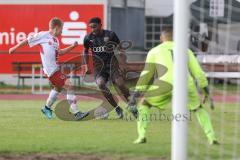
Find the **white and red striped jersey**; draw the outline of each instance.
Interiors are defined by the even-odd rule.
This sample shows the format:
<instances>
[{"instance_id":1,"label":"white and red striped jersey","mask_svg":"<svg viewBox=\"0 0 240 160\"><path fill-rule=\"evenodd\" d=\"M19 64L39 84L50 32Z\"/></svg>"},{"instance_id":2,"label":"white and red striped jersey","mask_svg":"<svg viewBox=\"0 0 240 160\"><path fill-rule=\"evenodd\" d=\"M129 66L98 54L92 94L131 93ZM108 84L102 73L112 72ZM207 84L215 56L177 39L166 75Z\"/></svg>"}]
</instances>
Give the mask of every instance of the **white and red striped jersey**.
<instances>
[{"instance_id":1,"label":"white and red striped jersey","mask_svg":"<svg viewBox=\"0 0 240 160\"><path fill-rule=\"evenodd\" d=\"M40 49L41 61L42 61L43 69L44 73L49 77L54 74L58 69L59 71L59 66L57 62L58 52L59 46L59 42L58 38L57 38L52 35L51 35L49 31L44 31L37 33L34 35L27 38L28 42L28 45L31 47L38 45L39 45Z\"/></svg>"}]
</instances>

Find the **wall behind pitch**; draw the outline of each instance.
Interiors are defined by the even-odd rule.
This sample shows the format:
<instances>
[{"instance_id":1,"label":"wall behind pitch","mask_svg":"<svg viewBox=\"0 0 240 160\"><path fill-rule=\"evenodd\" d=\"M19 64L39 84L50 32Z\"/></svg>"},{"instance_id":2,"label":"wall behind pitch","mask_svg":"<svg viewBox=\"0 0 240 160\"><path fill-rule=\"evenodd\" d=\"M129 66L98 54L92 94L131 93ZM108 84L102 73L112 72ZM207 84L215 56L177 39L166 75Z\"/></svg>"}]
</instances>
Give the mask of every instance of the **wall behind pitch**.
<instances>
[{"instance_id":1,"label":"wall behind pitch","mask_svg":"<svg viewBox=\"0 0 240 160\"><path fill-rule=\"evenodd\" d=\"M13 73L12 68L12 62L39 62L40 60L39 51L38 47L29 48L28 46L23 47L15 54L9 56L7 52L9 48L18 43L30 35L43 30L48 30L48 23L51 18L56 16L62 19L65 23L63 31L63 36L59 38L61 47L65 47L71 44L75 41L79 42L80 46L78 47L70 54L62 57L62 60L68 59L78 54L82 53L83 45L83 39L85 35L89 32L87 25L88 20L92 17L97 16L104 20L104 4L2 4L0 7L0 74L9 74Z\"/></svg>"}]
</instances>

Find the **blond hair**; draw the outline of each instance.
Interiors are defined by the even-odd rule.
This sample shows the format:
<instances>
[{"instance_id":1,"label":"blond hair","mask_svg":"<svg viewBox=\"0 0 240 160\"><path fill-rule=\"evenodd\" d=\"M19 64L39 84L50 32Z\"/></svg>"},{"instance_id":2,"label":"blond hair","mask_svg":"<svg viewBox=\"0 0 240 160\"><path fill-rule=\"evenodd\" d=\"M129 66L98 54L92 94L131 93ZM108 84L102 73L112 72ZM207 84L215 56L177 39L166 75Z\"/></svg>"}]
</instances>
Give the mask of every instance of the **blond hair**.
<instances>
[{"instance_id":1,"label":"blond hair","mask_svg":"<svg viewBox=\"0 0 240 160\"><path fill-rule=\"evenodd\" d=\"M56 17L52 18L49 22L49 28L53 29L54 28L57 26L61 27L62 25L63 27L63 23L62 20Z\"/></svg>"}]
</instances>

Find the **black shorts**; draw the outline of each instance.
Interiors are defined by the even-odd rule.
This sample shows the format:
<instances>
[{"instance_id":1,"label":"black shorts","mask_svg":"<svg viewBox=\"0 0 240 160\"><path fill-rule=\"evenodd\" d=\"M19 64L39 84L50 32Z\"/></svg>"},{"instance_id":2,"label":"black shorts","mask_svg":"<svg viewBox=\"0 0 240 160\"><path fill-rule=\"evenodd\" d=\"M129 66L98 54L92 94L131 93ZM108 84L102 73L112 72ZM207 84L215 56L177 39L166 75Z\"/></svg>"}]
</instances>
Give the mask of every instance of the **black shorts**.
<instances>
[{"instance_id":1,"label":"black shorts","mask_svg":"<svg viewBox=\"0 0 240 160\"><path fill-rule=\"evenodd\" d=\"M106 81L111 80L112 80L119 77L120 76L122 76L122 72L119 66L119 64L115 56L112 56L110 60L105 60L104 62L104 60L99 58L95 59L94 60L94 76L96 80L99 77L103 77Z\"/></svg>"}]
</instances>

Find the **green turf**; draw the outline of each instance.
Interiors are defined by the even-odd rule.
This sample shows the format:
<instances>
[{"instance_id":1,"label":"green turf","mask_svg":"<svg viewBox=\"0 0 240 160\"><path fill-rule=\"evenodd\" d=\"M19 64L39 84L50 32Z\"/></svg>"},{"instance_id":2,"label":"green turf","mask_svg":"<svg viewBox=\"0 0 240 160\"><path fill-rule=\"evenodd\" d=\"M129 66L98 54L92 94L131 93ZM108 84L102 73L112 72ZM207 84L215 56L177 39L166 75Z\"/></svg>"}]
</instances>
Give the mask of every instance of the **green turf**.
<instances>
[{"instance_id":1,"label":"green turf","mask_svg":"<svg viewBox=\"0 0 240 160\"><path fill-rule=\"evenodd\" d=\"M76 153L114 154L116 155L123 154L129 156L156 156L170 158L171 138L171 126L169 121L157 121L151 122L148 132L148 143L141 145L133 145L132 142L136 137L136 122L124 120L95 120L84 122L66 122L55 118L49 121L42 116L40 112L40 108L44 102L39 100L32 101L10 100L0 100L0 153L26 153L33 152ZM203 157L209 157L209 159L220 159L221 155L223 160L240 158L240 112L240 105L228 104L222 105L218 104L216 110L210 113L212 117L217 134L222 144L219 146L209 146L205 137L194 116L189 123L189 159L206 159ZM96 103L96 102L81 101L80 105L85 106ZM172 112L168 109L164 112L168 115ZM233 158L233 150L237 155ZM109 117L114 117L115 112ZM236 119L238 115L238 125Z\"/></svg>"}]
</instances>

